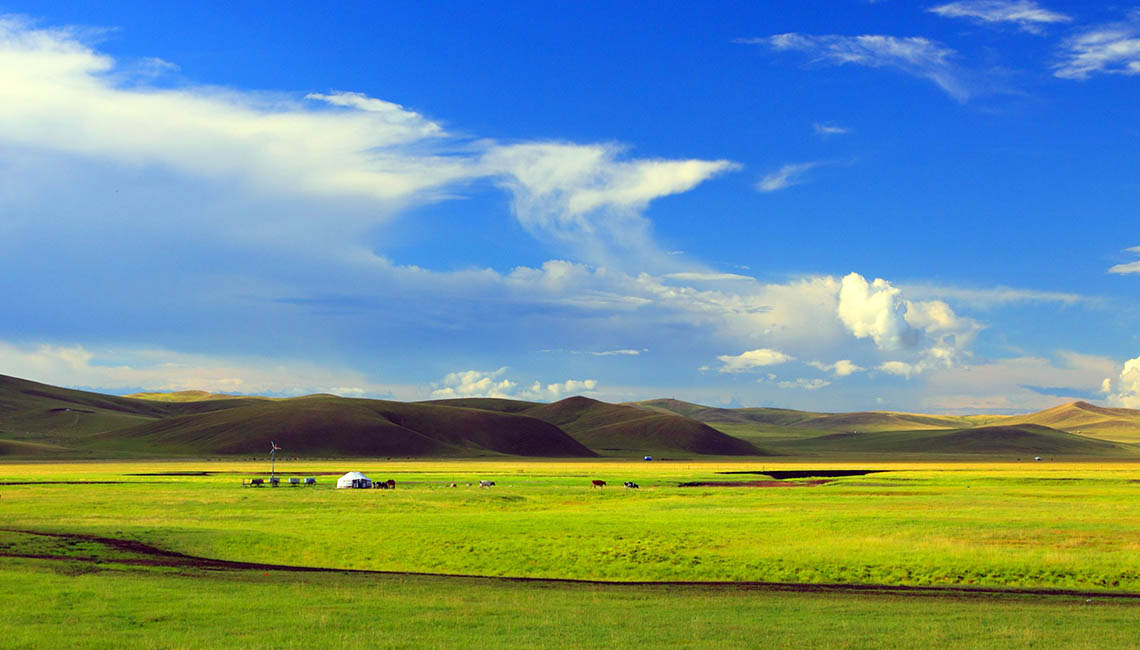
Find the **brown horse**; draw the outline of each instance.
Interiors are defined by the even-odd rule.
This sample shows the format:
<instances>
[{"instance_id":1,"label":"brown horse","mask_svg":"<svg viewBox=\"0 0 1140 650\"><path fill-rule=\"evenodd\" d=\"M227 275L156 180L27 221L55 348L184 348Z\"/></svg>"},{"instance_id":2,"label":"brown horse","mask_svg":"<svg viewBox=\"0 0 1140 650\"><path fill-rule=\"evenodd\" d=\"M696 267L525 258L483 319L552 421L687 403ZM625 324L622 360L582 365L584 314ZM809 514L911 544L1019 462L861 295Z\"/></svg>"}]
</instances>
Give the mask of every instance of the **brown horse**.
<instances>
[{"instance_id":1,"label":"brown horse","mask_svg":"<svg viewBox=\"0 0 1140 650\"><path fill-rule=\"evenodd\" d=\"M606 482L603 480L596 480L596 479L591 482L593 488L603 488L606 486Z\"/></svg>"}]
</instances>

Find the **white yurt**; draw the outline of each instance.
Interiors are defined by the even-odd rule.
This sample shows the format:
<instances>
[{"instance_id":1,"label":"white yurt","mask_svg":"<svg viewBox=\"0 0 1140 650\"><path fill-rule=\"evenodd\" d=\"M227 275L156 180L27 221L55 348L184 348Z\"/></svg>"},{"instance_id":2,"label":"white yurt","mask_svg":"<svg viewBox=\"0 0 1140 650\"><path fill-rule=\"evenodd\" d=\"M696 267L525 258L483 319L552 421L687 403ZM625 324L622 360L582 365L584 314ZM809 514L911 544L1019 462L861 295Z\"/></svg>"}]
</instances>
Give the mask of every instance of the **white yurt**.
<instances>
[{"instance_id":1,"label":"white yurt","mask_svg":"<svg viewBox=\"0 0 1140 650\"><path fill-rule=\"evenodd\" d=\"M372 488L372 482L367 476L360 472L353 471L345 474L337 480L336 488Z\"/></svg>"}]
</instances>

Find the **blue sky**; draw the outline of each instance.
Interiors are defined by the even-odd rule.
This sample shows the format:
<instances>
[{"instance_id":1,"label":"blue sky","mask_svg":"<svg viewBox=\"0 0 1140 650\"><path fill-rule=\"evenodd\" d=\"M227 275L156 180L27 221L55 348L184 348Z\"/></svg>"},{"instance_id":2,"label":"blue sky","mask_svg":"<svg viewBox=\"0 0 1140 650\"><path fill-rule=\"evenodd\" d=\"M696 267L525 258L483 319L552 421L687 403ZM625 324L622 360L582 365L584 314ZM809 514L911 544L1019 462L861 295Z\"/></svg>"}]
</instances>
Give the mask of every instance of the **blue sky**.
<instances>
[{"instance_id":1,"label":"blue sky","mask_svg":"<svg viewBox=\"0 0 1140 650\"><path fill-rule=\"evenodd\" d=\"M641 3L372 3L331 9L328 3L156 6L151 3L7 3L0 12L0 299L0 372L52 383L117 392L197 388L242 393L296 394L321 391L406 399L478 394L548 400L581 393L612 401L670 396L715 405L771 405L820 410L1019 411L1080 399L1140 408L1140 232L1140 127L1134 107L1140 88L1140 6L1007 0L914 3L831 0L647 8Z\"/></svg>"}]
</instances>

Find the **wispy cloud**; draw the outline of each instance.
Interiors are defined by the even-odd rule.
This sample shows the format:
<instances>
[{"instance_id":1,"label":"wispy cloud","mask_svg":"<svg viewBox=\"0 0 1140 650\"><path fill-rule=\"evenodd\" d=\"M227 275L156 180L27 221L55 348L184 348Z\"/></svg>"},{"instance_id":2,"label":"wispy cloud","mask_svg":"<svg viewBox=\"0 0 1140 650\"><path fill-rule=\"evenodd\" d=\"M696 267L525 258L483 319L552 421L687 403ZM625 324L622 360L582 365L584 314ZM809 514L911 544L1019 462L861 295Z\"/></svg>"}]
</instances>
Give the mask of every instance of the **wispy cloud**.
<instances>
[{"instance_id":1,"label":"wispy cloud","mask_svg":"<svg viewBox=\"0 0 1140 650\"><path fill-rule=\"evenodd\" d=\"M1097 302L1098 298L1063 292L1058 292L1000 286L986 288L945 286L924 284L908 284L902 286L908 295L914 298L941 299L966 304L974 307L989 308L1019 303L1056 303L1067 305Z\"/></svg>"},{"instance_id":2,"label":"wispy cloud","mask_svg":"<svg viewBox=\"0 0 1140 650\"><path fill-rule=\"evenodd\" d=\"M819 162L805 162L807 163L786 164L776 171L765 175L755 186L757 190L766 193L778 191L804 182L803 177L806 173L820 164Z\"/></svg>"},{"instance_id":3,"label":"wispy cloud","mask_svg":"<svg viewBox=\"0 0 1140 650\"><path fill-rule=\"evenodd\" d=\"M851 131L848 128L830 123L813 123L813 129L816 134L824 137L836 135L842 135L847 134Z\"/></svg>"},{"instance_id":4,"label":"wispy cloud","mask_svg":"<svg viewBox=\"0 0 1140 650\"><path fill-rule=\"evenodd\" d=\"M1113 266L1108 269L1108 273L1113 274L1135 274L1140 273L1140 260L1134 262L1118 264ZM1132 252L1140 254L1140 246L1125 249L1129 252Z\"/></svg>"},{"instance_id":5,"label":"wispy cloud","mask_svg":"<svg viewBox=\"0 0 1140 650\"><path fill-rule=\"evenodd\" d=\"M0 17L0 143L31 155L56 156L60 167L82 161L125 175L140 169L155 169L187 183L216 185L250 200L279 201L286 198L344 202L351 209L323 209L287 224L278 210L250 211L239 224L220 218L217 226L259 243L310 251L323 242L339 256L361 248L366 231L419 205L450 198L477 182L494 182L511 193L516 219L534 235L598 264L665 256L654 244L643 212L656 199L684 192L737 165L727 160L669 160L632 158L621 145L556 142L501 143L451 134L437 121L399 104L349 91L270 93L183 84L173 87L153 84L153 75L123 66L82 39L82 30L38 28L20 17ZM138 219L159 223L151 214Z\"/></svg>"},{"instance_id":6,"label":"wispy cloud","mask_svg":"<svg viewBox=\"0 0 1140 650\"><path fill-rule=\"evenodd\" d=\"M899 37L880 35L845 36L839 35L807 35L795 33L785 33L764 38L740 39L736 42L766 46L779 51L797 51L809 55L814 62L835 65L851 64L875 68L893 68L914 76L931 81L959 102L966 102L973 94L963 72L953 61L957 54L954 50L922 37Z\"/></svg>"},{"instance_id":7,"label":"wispy cloud","mask_svg":"<svg viewBox=\"0 0 1140 650\"><path fill-rule=\"evenodd\" d=\"M1054 67L1054 75L1060 78L1084 80L1095 74L1140 75L1140 9L1132 11L1126 21L1097 26L1065 40L1062 44L1058 62Z\"/></svg>"},{"instance_id":8,"label":"wispy cloud","mask_svg":"<svg viewBox=\"0 0 1140 650\"><path fill-rule=\"evenodd\" d=\"M1043 33L1042 25L1069 22L1073 20L1070 16L1043 8L1033 0L960 0L931 8L927 11L946 17L971 19L983 23L1013 23L1026 32L1038 34Z\"/></svg>"},{"instance_id":9,"label":"wispy cloud","mask_svg":"<svg viewBox=\"0 0 1140 650\"><path fill-rule=\"evenodd\" d=\"M798 378L794 380L777 381L776 384L779 388L786 389L817 390L831 385L831 381L817 378Z\"/></svg>"}]
</instances>

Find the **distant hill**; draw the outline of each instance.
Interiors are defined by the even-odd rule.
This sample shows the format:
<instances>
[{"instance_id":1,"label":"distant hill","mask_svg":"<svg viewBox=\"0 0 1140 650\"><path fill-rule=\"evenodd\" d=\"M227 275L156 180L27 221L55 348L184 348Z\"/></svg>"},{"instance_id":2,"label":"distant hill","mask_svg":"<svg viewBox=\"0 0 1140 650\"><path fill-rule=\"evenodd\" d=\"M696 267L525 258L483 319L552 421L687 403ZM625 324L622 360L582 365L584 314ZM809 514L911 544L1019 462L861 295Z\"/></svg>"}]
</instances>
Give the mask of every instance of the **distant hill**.
<instances>
[{"instance_id":1,"label":"distant hill","mask_svg":"<svg viewBox=\"0 0 1140 650\"><path fill-rule=\"evenodd\" d=\"M316 456L466 456L509 455L540 457L636 456L749 455L919 457L923 455L1002 456L1054 455L1104 457L1140 456L1140 411L1075 402L1031 414L951 416L890 412L825 413L773 408L715 408L667 398L615 405L580 396L549 404L507 399L468 398L410 403L320 395L286 398L242 397L198 391L139 394L121 397L63 388L0 375L0 458L85 457L159 457L264 454L273 439L283 446L283 453Z\"/></svg>"},{"instance_id":2,"label":"distant hill","mask_svg":"<svg viewBox=\"0 0 1140 650\"><path fill-rule=\"evenodd\" d=\"M322 396L257 403L206 413L174 417L104 433L90 439L91 444L103 447L127 446L137 450L163 449L186 454L261 454L276 440L286 454L369 456L441 456L497 454L551 457L588 457L596 455L562 431L536 418L453 407Z\"/></svg>"},{"instance_id":3,"label":"distant hill","mask_svg":"<svg viewBox=\"0 0 1140 650\"><path fill-rule=\"evenodd\" d=\"M256 396L250 397L220 393L211 393L199 390L186 390L188 391L165 392L150 392L134 393L123 397L129 398L163 402L172 402L177 403L235 399L251 399L266 400L271 398Z\"/></svg>"},{"instance_id":4,"label":"distant hill","mask_svg":"<svg viewBox=\"0 0 1140 650\"><path fill-rule=\"evenodd\" d=\"M551 404L538 405L523 412L527 415L541 419L559 427L583 444L598 451L640 454L648 452L659 453L690 453L710 455L760 455L765 453L746 441L735 438L698 421L678 415L618 404L610 404L580 396L568 398Z\"/></svg>"},{"instance_id":5,"label":"distant hill","mask_svg":"<svg viewBox=\"0 0 1140 650\"><path fill-rule=\"evenodd\" d=\"M1135 443L1140 442L1140 411L1130 409L1101 407L1082 401L1078 401L1024 416L1012 416L1005 422L1020 424L1038 424L1082 435L1116 442Z\"/></svg>"},{"instance_id":6,"label":"distant hill","mask_svg":"<svg viewBox=\"0 0 1140 650\"><path fill-rule=\"evenodd\" d=\"M912 429L932 429L960 427L968 423L964 418L956 416L939 416L892 412L820 413L774 408L746 408L728 409L707 407L671 399L667 400L651 400L632 403L638 406L675 413L707 423L747 423L799 428L824 431L874 431Z\"/></svg>"},{"instance_id":7,"label":"distant hill","mask_svg":"<svg viewBox=\"0 0 1140 650\"><path fill-rule=\"evenodd\" d=\"M1089 438L1034 424L986 426L964 429L872 432L864 433L840 433L799 440L787 444L786 448L825 453L846 452L885 453L1009 456L1013 455L1024 457L1055 455L1097 457L1136 456L1136 451L1127 446Z\"/></svg>"}]
</instances>

